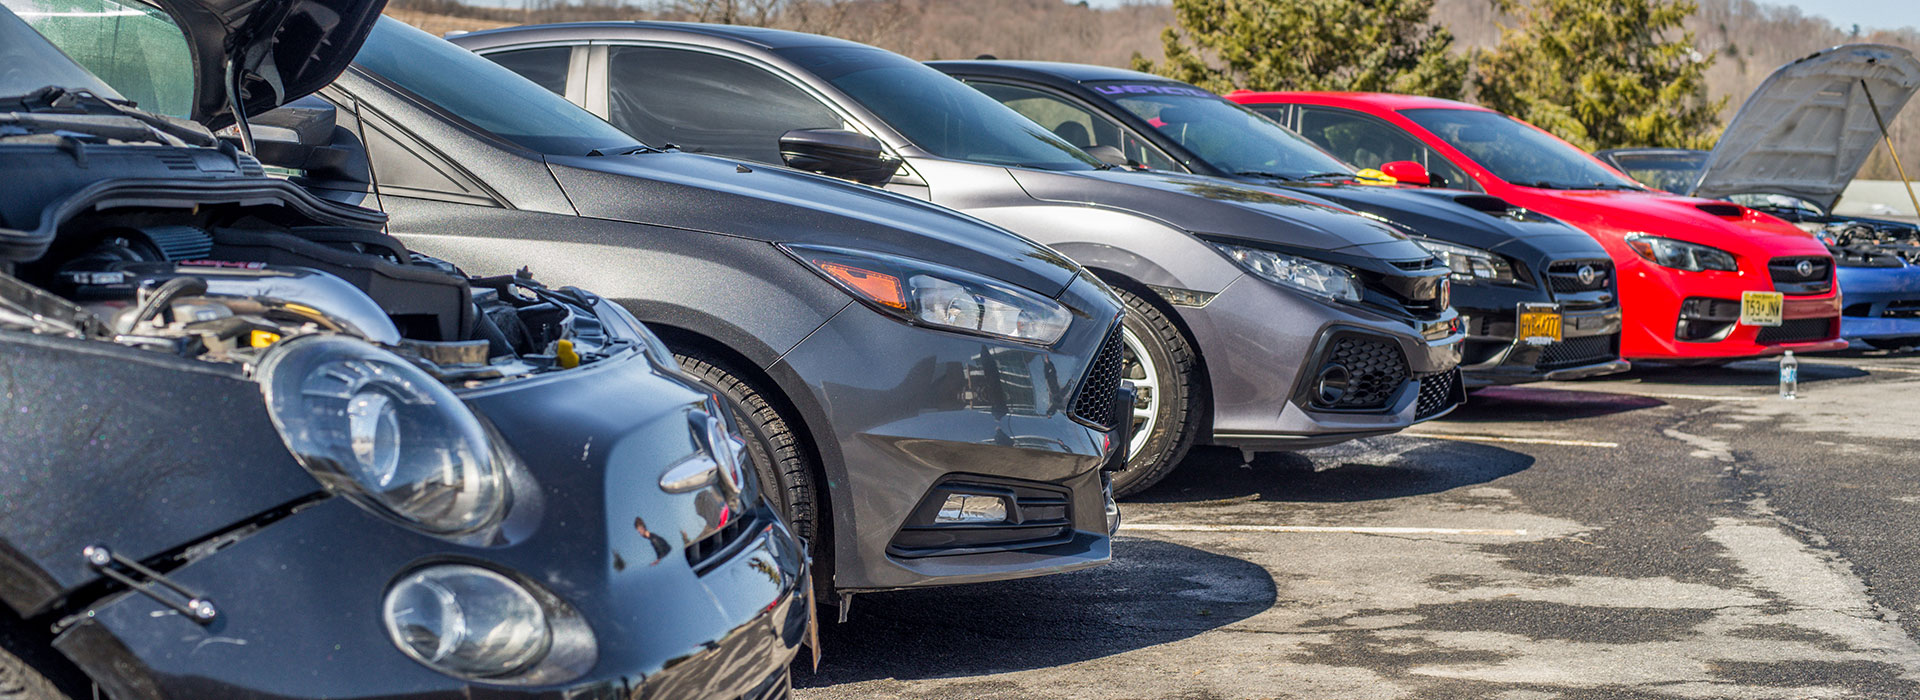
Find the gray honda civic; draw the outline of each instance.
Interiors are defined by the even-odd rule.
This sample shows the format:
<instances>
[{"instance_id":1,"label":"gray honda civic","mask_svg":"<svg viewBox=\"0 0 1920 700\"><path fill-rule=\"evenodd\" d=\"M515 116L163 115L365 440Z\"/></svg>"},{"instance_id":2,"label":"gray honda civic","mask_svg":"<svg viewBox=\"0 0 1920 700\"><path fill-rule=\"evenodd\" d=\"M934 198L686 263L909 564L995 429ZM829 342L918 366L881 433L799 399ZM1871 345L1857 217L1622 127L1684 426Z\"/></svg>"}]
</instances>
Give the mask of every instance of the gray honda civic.
<instances>
[{"instance_id":1,"label":"gray honda civic","mask_svg":"<svg viewBox=\"0 0 1920 700\"><path fill-rule=\"evenodd\" d=\"M414 249L455 263L476 274L504 274L528 267L556 283L586 285L628 309L660 336L689 372L713 385L737 407L753 462L825 578L840 593L991 580L1062 572L1106 562L1115 521L1105 472L1122 433L1118 298L1080 265L1026 238L915 199L792 169L650 147L540 86L465 50L392 20L377 23L350 69L311 100L261 115L255 135L263 161L288 169L311 191L384 209L390 230Z\"/></svg>"},{"instance_id":2,"label":"gray honda civic","mask_svg":"<svg viewBox=\"0 0 1920 700\"><path fill-rule=\"evenodd\" d=\"M1166 476L1195 441L1256 451L1301 449L1394 432L1445 414L1465 399L1458 367L1463 332L1447 298L1449 269L1392 225L1329 202L1213 179L1111 168L994 100L922 64L884 50L828 37L739 26L643 22L607 22L511 28L457 35L450 39L545 85L645 142L834 174L951 207L1040 241L1087 266L1126 301L1124 373L1138 388L1127 466L1114 477L1116 493L1137 492Z\"/></svg>"}]
</instances>

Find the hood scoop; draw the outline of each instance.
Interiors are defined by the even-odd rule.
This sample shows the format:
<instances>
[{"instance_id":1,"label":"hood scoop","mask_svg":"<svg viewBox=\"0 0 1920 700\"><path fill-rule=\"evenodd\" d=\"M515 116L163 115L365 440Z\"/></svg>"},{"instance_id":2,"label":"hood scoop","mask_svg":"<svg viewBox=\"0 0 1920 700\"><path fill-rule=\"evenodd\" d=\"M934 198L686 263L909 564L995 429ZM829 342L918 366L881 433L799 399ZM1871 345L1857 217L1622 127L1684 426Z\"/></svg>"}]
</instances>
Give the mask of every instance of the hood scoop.
<instances>
[{"instance_id":1,"label":"hood scoop","mask_svg":"<svg viewBox=\"0 0 1920 700\"><path fill-rule=\"evenodd\" d=\"M1743 207L1735 204L1712 202L1704 202L1694 205L1700 210L1708 214L1719 217L1733 219L1739 219L1744 217Z\"/></svg>"}]
</instances>

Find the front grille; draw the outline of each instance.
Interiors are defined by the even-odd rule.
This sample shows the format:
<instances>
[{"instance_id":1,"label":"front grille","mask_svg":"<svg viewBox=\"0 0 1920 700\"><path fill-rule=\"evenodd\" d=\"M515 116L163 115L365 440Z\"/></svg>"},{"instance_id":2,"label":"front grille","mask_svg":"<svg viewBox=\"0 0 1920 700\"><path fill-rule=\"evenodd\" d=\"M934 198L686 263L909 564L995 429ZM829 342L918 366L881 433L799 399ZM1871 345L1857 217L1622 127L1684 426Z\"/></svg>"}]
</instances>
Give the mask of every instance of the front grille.
<instances>
[{"instance_id":1,"label":"front grille","mask_svg":"<svg viewBox=\"0 0 1920 700\"><path fill-rule=\"evenodd\" d=\"M1410 377L1410 371L1402 351L1396 343L1382 338L1350 334L1334 338L1321 365L1323 377L1330 367L1337 365L1345 370L1347 382L1345 391L1332 401L1326 401L1324 396L1316 394L1315 403L1321 407L1340 410L1384 409Z\"/></svg>"},{"instance_id":2,"label":"front grille","mask_svg":"<svg viewBox=\"0 0 1920 700\"><path fill-rule=\"evenodd\" d=\"M1836 334L1833 325L1837 319L1830 317L1785 320L1780 326L1759 328L1755 341L1762 344L1774 344L1819 341L1833 338Z\"/></svg>"},{"instance_id":3,"label":"front grille","mask_svg":"<svg viewBox=\"0 0 1920 700\"><path fill-rule=\"evenodd\" d=\"M1555 294L1568 293L1580 293L1607 290L1612 283L1613 269L1611 261L1599 260L1558 261L1550 265L1546 273L1550 288ZM1583 281L1579 271L1583 268L1591 268L1591 281Z\"/></svg>"},{"instance_id":4,"label":"front grille","mask_svg":"<svg viewBox=\"0 0 1920 700\"><path fill-rule=\"evenodd\" d=\"M1102 430L1109 430L1115 427L1115 403L1123 368L1123 343L1120 325L1116 323L1101 346L1093 361L1089 366L1081 383L1069 416Z\"/></svg>"},{"instance_id":5,"label":"front grille","mask_svg":"<svg viewBox=\"0 0 1920 700\"><path fill-rule=\"evenodd\" d=\"M1821 256L1775 258L1768 263L1771 278L1777 291L1791 295L1804 295L1823 294L1833 290L1831 258ZM1801 273L1801 263L1807 263L1805 273Z\"/></svg>"},{"instance_id":6,"label":"front grille","mask_svg":"<svg viewBox=\"0 0 1920 700\"><path fill-rule=\"evenodd\" d=\"M1421 376L1416 411L1415 420L1424 420L1435 416L1453 406L1464 401L1464 389L1460 370L1456 367L1445 371Z\"/></svg>"},{"instance_id":7,"label":"front grille","mask_svg":"<svg viewBox=\"0 0 1920 700\"><path fill-rule=\"evenodd\" d=\"M1542 351L1535 366L1538 371L1552 371L1600 363L1618 359L1618 334L1609 334L1571 338L1547 345Z\"/></svg>"},{"instance_id":8,"label":"front grille","mask_svg":"<svg viewBox=\"0 0 1920 700\"><path fill-rule=\"evenodd\" d=\"M685 546L685 554L689 564L698 573L703 574L727 557L753 528L753 519L749 517L737 517L710 534Z\"/></svg>"}]
</instances>

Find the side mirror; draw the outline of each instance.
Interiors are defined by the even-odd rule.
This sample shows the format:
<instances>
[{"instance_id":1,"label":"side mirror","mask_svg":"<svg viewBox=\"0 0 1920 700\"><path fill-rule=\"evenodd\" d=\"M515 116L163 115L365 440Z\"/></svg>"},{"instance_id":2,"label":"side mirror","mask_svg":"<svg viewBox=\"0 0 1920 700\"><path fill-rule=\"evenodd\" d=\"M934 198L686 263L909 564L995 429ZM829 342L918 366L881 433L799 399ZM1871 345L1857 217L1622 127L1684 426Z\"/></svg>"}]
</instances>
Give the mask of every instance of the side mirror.
<instances>
[{"instance_id":1,"label":"side mirror","mask_svg":"<svg viewBox=\"0 0 1920 700\"><path fill-rule=\"evenodd\" d=\"M352 138L340 139L342 130L336 124L337 109L319 97L307 96L248 120L254 136L256 158L266 165L301 171L312 179L369 182L365 153Z\"/></svg>"},{"instance_id":2,"label":"side mirror","mask_svg":"<svg viewBox=\"0 0 1920 700\"><path fill-rule=\"evenodd\" d=\"M1428 186L1432 184L1430 175L1423 165L1415 161L1392 161L1381 165L1379 169L1384 174L1393 178L1399 184L1422 186Z\"/></svg>"},{"instance_id":3,"label":"side mirror","mask_svg":"<svg viewBox=\"0 0 1920 700\"><path fill-rule=\"evenodd\" d=\"M805 129L785 132L779 140L780 153L785 164L796 169L819 173L877 187L886 184L898 170L901 161L885 156L883 145L876 139L856 132L838 129Z\"/></svg>"},{"instance_id":4,"label":"side mirror","mask_svg":"<svg viewBox=\"0 0 1920 700\"><path fill-rule=\"evenodd\" d=\"M1098 145L1083 149L1087 154L1104 163L1119 167L1134 167L1135 163L1128 159L1122 150L1112 145Z\"/></svg>"}]
</instances>

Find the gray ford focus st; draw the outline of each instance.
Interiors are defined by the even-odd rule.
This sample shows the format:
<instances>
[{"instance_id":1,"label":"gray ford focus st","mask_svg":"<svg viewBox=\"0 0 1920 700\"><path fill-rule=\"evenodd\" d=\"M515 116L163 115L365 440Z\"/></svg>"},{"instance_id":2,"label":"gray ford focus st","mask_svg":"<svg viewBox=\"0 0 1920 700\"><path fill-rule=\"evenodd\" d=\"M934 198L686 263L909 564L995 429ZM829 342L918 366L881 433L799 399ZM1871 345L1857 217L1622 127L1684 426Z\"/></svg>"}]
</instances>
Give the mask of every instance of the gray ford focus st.
<instances>
[{"instance_id":1,"label":"gray ford focus st","mask_svg":"<svg viewBox=\"0 0 1920 700\"><path fill-rule=\"evenodd\" d=\"M1120 304L1109 289L1074 262L1025 238L915 199L788 169L650 147L560 97L476 55L392 20L381 20L348 70L313 101L262 116L290 145L261 149L269 163L298 170L298 181L316 192L377 206L388 214L390 231L416 248L485 275L529 267L555 282L591 285L655 329L689 371L712 384L737 406L755 465L831 585L841 593L1050 574L1104 563L1115 518L1102 470L1116 442Z\"/></svg>"},{"instance_id":2,"label":"gray ford focus st","mask_svg":"<svg viewBox=\"0 0 1920 700\"><path fill-rule=\"evenodd\" d=\"M644 141L837 175L949 206L1042 242L1084 264L1128 301L1123 370L1138 389L1126 468L1114 476L1116 492L1137 492L1168 474L1195 441L1256 451L1301 449L1397 431L1444 414L1465 399L1458 367L1463 336L1447 298L1447 268L1397 228L1325 201L1185 175L1123 171L1108 166L982 94L904 56L828 37L737 26L642 22L609 22L513 28L459 35L450 39L540 82Z\"/></svg>"}]
</instances>

